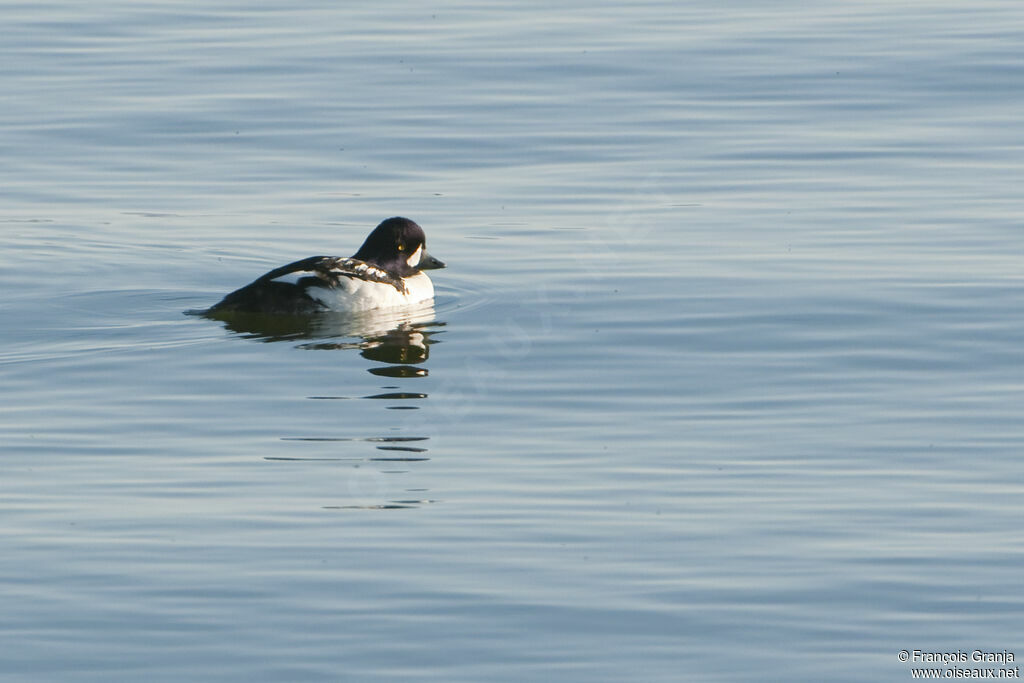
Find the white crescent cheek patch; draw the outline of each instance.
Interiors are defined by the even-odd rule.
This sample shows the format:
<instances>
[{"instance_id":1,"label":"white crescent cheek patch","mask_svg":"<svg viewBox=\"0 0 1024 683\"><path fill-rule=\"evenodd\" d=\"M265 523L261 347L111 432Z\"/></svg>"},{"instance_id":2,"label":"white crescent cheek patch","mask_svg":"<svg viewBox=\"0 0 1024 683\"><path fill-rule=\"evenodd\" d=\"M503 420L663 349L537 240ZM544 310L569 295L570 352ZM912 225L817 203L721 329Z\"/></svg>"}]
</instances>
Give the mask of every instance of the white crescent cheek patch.
<instances>
[{"instance_id":1,"label":"white crescent cheek patch","mask_svg":"<svg viewBox=\"0 0 1024 683\"><path fill-rule=\"evenodd\" d=\"M408 257L407 262L410 267L416 267L420 262L423 250L423 246L421 245Z\"/></svg>"}]
</instances>

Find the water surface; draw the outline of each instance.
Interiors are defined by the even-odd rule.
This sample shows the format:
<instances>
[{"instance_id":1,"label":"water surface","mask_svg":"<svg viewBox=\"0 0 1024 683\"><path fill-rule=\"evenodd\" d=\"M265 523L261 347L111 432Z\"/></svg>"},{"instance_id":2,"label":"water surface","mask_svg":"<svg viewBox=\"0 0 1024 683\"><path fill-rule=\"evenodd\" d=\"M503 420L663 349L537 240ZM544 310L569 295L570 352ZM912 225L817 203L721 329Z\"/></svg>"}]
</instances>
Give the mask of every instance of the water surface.
<instances>
[{"instance_id":1,"label":"water surface","mask_svg":"<svg viewBox=\"0 0 1024 683\"><path fill-rule=\"evenodd\" d=\"M1015 3L702 4L450 5L344 8L315 3L103 3L5 4L0 186L1 383L0 672L13 680L849 680L906 680L897 651L1020 650L1022 531L1022 200L1023 12ZM230 324L189 315L276 265L316 253L352 254L370 229L388 215L408 215L426 228L430 250L450 266L432 274L438 295L426 310L376 316Z\"/></svg>"}]
</instances>

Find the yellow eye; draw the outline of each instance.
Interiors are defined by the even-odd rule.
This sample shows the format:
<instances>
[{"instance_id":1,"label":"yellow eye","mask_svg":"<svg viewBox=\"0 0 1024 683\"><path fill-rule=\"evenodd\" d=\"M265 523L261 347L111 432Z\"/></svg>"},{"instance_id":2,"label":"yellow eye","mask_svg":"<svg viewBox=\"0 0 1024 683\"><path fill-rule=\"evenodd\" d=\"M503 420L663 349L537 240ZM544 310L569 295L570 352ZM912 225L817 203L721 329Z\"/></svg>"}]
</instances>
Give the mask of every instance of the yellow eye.
<instances>
[{"instance_id":1,"label":"yellow eye","mask_svg":"<svg viewBox=\"0 0 1024 683\"><path fill-rule=\"evenodd\" d=\"M397 248L398 248L398 251L404 251L404 246L403 244L399 244Z\"/></svg>"}]
</instances>

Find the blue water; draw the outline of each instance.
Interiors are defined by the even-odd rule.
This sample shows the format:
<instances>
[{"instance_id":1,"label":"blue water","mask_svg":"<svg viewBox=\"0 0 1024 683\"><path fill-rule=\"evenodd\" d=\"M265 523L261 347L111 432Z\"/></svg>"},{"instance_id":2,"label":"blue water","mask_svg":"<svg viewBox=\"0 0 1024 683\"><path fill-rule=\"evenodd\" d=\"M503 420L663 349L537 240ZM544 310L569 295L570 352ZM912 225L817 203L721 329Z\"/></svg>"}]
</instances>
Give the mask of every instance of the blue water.
<instances>
[{"instance_id":1,"label":"blue water","mask_svg":"<svg viewBox=\"0 0 1024 683\"><path fill-rule=\"evenodd\" d=\"M1024 585L1024 362L1024 198L1024 9L1016 3L692 3L337 6L331 3L62 2L2 4L5 39L0 42L0 331L0 676L6 680L854 681L910 679L898 650L1023 652ZM425 227L430 251L450 266L434 273L435 306L410 317L320 318L298 327L241 329L183 312L208 306L270 268L312 254L350 255L379 220L405 214Z\"/></svg>"}]
</instances>

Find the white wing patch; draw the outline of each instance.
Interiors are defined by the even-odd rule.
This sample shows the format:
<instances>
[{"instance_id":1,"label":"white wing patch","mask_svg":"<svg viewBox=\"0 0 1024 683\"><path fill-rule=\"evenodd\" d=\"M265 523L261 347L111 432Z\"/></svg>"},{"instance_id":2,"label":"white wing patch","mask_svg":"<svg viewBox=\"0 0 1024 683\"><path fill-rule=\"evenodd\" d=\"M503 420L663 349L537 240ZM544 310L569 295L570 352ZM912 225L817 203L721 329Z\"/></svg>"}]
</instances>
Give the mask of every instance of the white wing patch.
<instances>
[{"instance_id":1,"label":"white wing patch","mask_svg":"<svg viewBox=\"0 0 1024 683\"><path fill-rule=\"evenodd\" d=\"M353 311L401 307L432 300L434 293L432 283L425 273L418 273L408 278L402 279L378 267L357 259L338 257L326 257L302 262L304 268L276 277L273 281L302 286L306 294L329 310L342 311ZM423 250L421 245L409 258L410 265L419 263Z\"/></svg>"},{"instance_id":2,"label":"white wing patch","mask_svg":"<svg viewBox=\"0 0 1024 683\"><path fill-rule=\"evenodd\" d=\"M288 273L273 279L272 281L296 285L300 279L311 277L316 277L319 275L315 272L306 270L304 271L296 271Z\"/></svg>"},{"instance_id":3,"label":"white wing patch","mask_svg":"<svg viewBox=\"0 0 1024 683\"><path fill-rule=\"evenodd\" d=\"M323 263L324 272L317 274L333 286L338 286L344 279L355 279L390 285L400 292L405 293L406 289L402 279L395 276L385 270L357 259L349 258L332 258Z\"/></svg>"}]
</instances>

